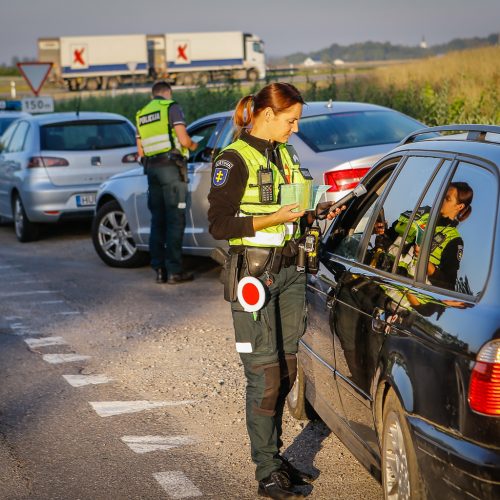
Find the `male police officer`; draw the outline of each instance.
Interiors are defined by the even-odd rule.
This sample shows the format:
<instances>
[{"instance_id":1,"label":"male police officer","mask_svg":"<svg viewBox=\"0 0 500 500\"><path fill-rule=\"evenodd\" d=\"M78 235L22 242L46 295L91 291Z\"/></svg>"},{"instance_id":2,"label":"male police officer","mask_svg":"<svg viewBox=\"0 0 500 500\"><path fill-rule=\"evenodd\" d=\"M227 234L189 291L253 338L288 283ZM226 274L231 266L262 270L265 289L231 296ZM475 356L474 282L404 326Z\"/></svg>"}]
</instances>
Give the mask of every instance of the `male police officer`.
<instances>
[{"instance_id":1,"label":"male police officer","mask_svg":"<svg viewBox=\"0 0 500 500\"><path fill-rule=\"evenodd\" d=\"M194 151L197 147L197 143L193 142L187 132L183 113L179 105L173 101L171 87L167 82L159 81L152 86L153 99L143 108L137 112L136 119L138 134L138 147L148 178L148 206L151 213L151 225L149 245L152 267L156 272L156 282L174 284L192 280L193 275L182 271L182 243L185 226L185 215L187 188L187 164L188 150Z\"/></svg>"}]
</instances>

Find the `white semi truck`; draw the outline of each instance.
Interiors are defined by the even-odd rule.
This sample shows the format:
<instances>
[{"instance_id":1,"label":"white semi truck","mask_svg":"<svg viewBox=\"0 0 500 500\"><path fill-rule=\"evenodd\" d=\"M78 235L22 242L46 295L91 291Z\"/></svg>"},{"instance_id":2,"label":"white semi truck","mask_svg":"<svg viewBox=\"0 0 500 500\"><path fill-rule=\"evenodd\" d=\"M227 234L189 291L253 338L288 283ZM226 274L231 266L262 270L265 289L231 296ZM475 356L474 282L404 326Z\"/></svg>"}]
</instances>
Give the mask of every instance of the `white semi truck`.
<instances>
[{"instance_id":1,"label":"white semi truck","mask_svg":"<svg viewBox=\"0 0 500 500\"><path fill-rule=\"evenodd\" d=\"M70 90L91 90L115 88L125 83L151 81L158 78L169 79L172 83L180 85L203 84L224 79L247 80L253 81L264 78L266 69L263 41L257 36L240 32L208 32L204 33L180 33L156 35L116 35L94 36L73 36L54 38L39 38L38 43L38 59L42 62L53 62L53 67L50 77L51 81L66 84Z\"/></svg>"}]
</instances>

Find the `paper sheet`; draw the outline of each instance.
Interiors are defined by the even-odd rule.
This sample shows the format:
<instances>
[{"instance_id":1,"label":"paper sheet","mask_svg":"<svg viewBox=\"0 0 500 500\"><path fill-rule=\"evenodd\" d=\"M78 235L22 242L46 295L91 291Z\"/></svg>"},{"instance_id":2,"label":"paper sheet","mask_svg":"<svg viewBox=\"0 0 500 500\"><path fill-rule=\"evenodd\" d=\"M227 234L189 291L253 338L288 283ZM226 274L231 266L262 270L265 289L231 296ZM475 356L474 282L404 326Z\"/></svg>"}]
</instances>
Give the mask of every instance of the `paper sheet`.
<instances>
[{"instance_id":1,"label":"paper sheet","mask_svg":"<svg viewBox=\"0 0 500 500\"><path fill-rule=\"evenodd\" d=\"M281 187L281 205L285 205L298 203L299 207L294 211L314 210L322 197L330 187L329 185L324 185L312 186L311 184L295 183L290 184L283 184Z\"/></svg>"}]
</instances>

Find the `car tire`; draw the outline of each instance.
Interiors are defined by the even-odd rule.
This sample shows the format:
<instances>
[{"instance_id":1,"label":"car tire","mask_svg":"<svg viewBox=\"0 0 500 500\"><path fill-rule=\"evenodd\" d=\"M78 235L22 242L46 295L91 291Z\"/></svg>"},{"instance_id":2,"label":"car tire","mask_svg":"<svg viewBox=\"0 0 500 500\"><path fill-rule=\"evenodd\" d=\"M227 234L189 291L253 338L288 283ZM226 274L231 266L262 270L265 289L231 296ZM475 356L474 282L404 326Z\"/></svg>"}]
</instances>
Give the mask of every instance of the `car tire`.
<instances>
[{"instance_id":1,"label":"car tire","mask_svg":"<svg viewBox=\"0 0 500 500\"><path fill-rule=\"evenodd\" d=\"M382 481L384 498L398 500L408 499L417 500L426 498L422 480L419 471L415 450L404 411L394 391L390 389L384 402L381 444L382 448Z\"/></svg>"},{"instance_id":2,"label":"car tire","mask_svg":"<svg viewBox=\"0 0 500 500\"><path fill-rule=\"evenodd\" d=\"M101 259L108 265L112 267L125 268L141 267L148 262L148 254L137 249L136 244L133 238L126 215L117 201L112 200L106 203L97 211L92 224L92 239L95 250Z\"/></svg>"},{"instance_id":3,"label":"car tire","mask_svg":"<svg viewBox=\"0 0 500 500\"><path fill-rule=\"evenodd\" d=\"M290 413L295 419L302 420L313 420L319 418L305 396L305 379L304 372L298 361L297 368L297 373L294 385L287 396L287 405Z\"/></svg>"},{"instance_id":4,"label":"car tire","mask_svg":"<svg viewBox=\"0 0 500 500\"><path fill-rule=\"evenodd\" d=\"M16 195L13 200L13 206L14 228L17 239L21 242L30 242L38 239L40 230L39 225L29 221L27 216L21 199L19 195Z\"/></svg>"}]
</instances>

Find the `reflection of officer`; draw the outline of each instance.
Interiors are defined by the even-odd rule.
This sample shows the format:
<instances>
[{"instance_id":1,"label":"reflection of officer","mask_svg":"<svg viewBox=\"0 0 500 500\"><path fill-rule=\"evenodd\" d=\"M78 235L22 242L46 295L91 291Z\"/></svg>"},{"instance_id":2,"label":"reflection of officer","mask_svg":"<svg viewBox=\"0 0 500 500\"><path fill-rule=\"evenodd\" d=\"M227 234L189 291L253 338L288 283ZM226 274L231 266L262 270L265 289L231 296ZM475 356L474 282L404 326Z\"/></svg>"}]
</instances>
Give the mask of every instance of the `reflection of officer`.
<instances>
[{"instance_id":1,"label":"reflection of officer","mask_svg":"<svg viewBox=\"0 0 500 500\"><path fill-rule=\"evenodd\" d=\"M239 277L250 275L260 279L267 287L267 303L257 313L245 312L234 297L230 298L237 350L243 363L247 382L246 395L246 415L252 458L255 464L259 495L274 498L297 498L292 485L302 484L311 477L295 468L280 455L283 411L285 399L295 380L297 368L296 354L299 338L304 334L306 313L305 296L305 274L297 271L294 243L300 234L299 221L304 212L293 212L297 204L281 206L279 202L280 185L291 182L303 184L309 182L300 167L298 158L293 148L286 143L291 134L297 131L303 103L302 97L294 86L284 83L272 83L255 95L242 98L236 107L234 120L237 127L243 130L238 140L227 147L214 161L211 190L208 197L210 205L208 213L210 233L217 239L229 239L231 262L241 261ZM229 271L225 279L231 281L232 277Z\"/></svg>"},{"instance_id":2,"label":"reflection of officer","mask_svg":"<svg viewBox=\"0 0 500 500\"><path fill-rule=\"evenodd\" d=\"M192 280L193 276L182 271L182 243L185 224L185 215L187 188L187 163L188 149L194 151L198 145L191 140L187 132L183 113L179 105L172 100L171 86L166 82L161 81L154 84L152 88L153 99L143 108L137 112L136 119L138 134L138 149L143 158L148 180L148 207L151 212L151 226L149 244L152 268L157 272L156 282L174 284Z\"/></svg>"}]
</instances>

